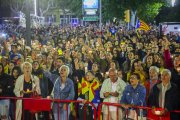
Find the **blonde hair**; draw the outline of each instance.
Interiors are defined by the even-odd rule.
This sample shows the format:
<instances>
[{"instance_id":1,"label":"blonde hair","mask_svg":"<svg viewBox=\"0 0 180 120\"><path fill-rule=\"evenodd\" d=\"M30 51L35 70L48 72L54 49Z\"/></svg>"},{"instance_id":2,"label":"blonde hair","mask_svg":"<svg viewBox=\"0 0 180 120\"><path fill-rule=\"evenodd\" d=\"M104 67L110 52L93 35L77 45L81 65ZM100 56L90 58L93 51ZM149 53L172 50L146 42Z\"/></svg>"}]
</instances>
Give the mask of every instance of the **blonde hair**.
<instances>
[{"instance_id":1,"label":"blonde hair","mask_svg":"<svg viewBox=\"0 0 180 120\"><path fill-rule=\"evenodd\" d=\"M21 66L21 70L24 74L24 66L30 66L30 70L32 71L32 64L29 62L24 62Z\"/></svg>"}]
</instances>

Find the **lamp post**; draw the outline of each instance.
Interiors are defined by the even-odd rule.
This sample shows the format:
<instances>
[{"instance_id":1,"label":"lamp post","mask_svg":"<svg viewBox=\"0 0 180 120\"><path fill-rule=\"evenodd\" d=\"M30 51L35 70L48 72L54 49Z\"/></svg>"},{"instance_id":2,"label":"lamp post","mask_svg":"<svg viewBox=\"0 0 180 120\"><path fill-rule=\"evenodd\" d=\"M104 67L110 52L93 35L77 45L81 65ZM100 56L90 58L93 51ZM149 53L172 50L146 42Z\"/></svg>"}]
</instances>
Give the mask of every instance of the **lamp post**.
<instances>
[{"instance_id":1,"label":"lamp post","mask_svg":"<svg viewBox=\"0 0 180 120\"><path fill-rule=\"evenodd\" d=\"M34 0L34 15L37 16L37 0Z\"/></svg>"},{"instance_id":2,"label":"lamp post","mask_svg":"<svg viewBox=\"0 0 180 120\"><path fill-rule=\"evenodd\" d=\"M30 21L31 23L30 16L30 8L29 4L30 6L30 1L28 0L26 0L26 44L27 46L31 46L31 27L30 29L31 24Z\"/></svg>"},{"instance_id":3,"label":"lamp post","mask_svg":"<svg viewBox=\"0 0 180 120\"><path fill-rule=\"evenodd\" d=\"M176 0L171 0L172 7L174 7Z\"/></svg>"},{"instance_id":4,"label":"lamp post","mask_svg":"<svg viewBox=\"0 0 180 120\"><path fill-rule=\"evenodd\" d=\"M100 8L100 12L99 19L99 25L101 33L102 31L102 0L100 0L100 6L99 4Z\"/></svg>"}]
</instances>

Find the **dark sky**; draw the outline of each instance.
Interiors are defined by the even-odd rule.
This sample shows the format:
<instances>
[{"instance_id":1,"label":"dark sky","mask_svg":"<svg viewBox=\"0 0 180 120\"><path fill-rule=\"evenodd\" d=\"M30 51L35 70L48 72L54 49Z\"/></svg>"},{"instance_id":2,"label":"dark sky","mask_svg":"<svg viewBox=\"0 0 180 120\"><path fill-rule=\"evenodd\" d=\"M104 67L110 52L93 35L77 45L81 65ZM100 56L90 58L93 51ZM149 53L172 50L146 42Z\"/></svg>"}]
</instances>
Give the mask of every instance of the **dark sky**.
<instances>
[{"instance_id":1,"label":"dark sky","mask_svg":"<svg viewBox=\"0 0 180 120\"><path fill-rule=\"evenodd\" d=\"M10 7L8 6L3 6L1 2L1 0L0 1L0 18L5 17L10 17Z\"/></svg>"}]
</instances>

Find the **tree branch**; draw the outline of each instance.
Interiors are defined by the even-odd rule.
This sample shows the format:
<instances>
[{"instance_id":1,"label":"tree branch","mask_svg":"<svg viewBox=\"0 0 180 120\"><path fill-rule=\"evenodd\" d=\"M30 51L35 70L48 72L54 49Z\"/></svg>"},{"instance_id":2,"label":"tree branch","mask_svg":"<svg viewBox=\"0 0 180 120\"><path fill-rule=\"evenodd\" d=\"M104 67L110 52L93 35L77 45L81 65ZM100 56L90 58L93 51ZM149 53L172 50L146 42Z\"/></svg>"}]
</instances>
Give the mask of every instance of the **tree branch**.
<instances>
[{"instance_id":1,"label":"tree branch","mask_svg":"<svg viewBox=\"0 0 180 120\"><path fill-rule=\"evenodd\" d=\"M25 4L25 0L24 0L22 6L20 10L21 12L24 8Z\"/></svg>"},{"instance_id":2,"label":"tree branch","mask_svg":"<svg viewBox=\"0 0 180 120\"><path fill-rule=\"evenodd\" d=\"M50 8L50 4L51 0L48 0L48 5L46 9L47 10L42 11L42 7L41 9L42 13L42 17L49 9Z\"/></svg>"},{"instance_id":3,"label":"tree branch","mask_svg":"<svg viewBox=\"0 0 180 120\"><path fill-rule=\"evenodd\" d=\"M16 9L14 8L12 4L13 4L11 1L10 6L10 8L12 12L17 13Z\"/></svg>"}]
</instances>

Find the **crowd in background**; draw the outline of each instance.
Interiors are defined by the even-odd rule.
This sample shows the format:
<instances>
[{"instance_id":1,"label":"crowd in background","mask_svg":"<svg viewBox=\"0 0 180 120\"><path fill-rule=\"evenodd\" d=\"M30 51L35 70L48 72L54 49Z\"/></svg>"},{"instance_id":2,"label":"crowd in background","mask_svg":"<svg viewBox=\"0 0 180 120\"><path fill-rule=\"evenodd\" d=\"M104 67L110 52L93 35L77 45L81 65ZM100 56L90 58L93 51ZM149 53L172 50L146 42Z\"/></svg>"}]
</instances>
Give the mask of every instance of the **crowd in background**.
<instances>
[{"instance_id":1,"label":"crowd in background","mask_svg":"<svg viewBox=\"0 0 180 120\"><path fill-rule=\"evenodd\" d=\"M159 33L156 29L152 29L149 31L136 31L135 29L129 30L122 26L118 26L111 24L102 27L102 31L95 25L82 26L74 27L75 28L68 27L60 28L56 26L52 26L39 28L31 28L31 47L26 45L26 29L13 25L0 26L0 31L5 35L0 37L0 95L2 97L19 97L30 98L35 92L45 98L50 99L73 100L81 100L84 102L76 106L69 105L61 103L60 105L54 103L52 107L53 119L58 120L59 116L63 120L66 118L66 110L69 109L69 120L74 118L73 109L78 109L78 117L80 120L84 119L83 112L84 114L83 108L86 101L93 102L97 107L100 102L105 102L118 103L122 104L122 108L119 107L118 114L115 114L118 108L103 106L102 112L104 120L110 118L111 120L122 119L124 116L124 109L128 109L135 105L140 106L147 106L151 107L164 108L160 114L163 115L167 115L168 111L176 110L180 109L179 93L180 85L180 34L176 33L170 33L166 35L159 35ZM4 99L0 99L0 107L7 105L8 113L13 120L15 115L17 120L21 120L22 108L22 101L18 100L16 103L16 110L14 111L15 105L12 100ZM146 117L148 111L138 111L136 115L133 110L129 117L136 118L135 115ZM93 115L92 106L87 106L87 111L86 119L93 120ZM178 118L177 114L170 113L171 120L179 119ZM44 118L48 118L48 113L43 112ZM30 115L28 111L25 111L26 119ZM1 118L3 112L1 108L0 112ZM58 106L61 110L58 111Z\"/></svg>"}]
</instances>

